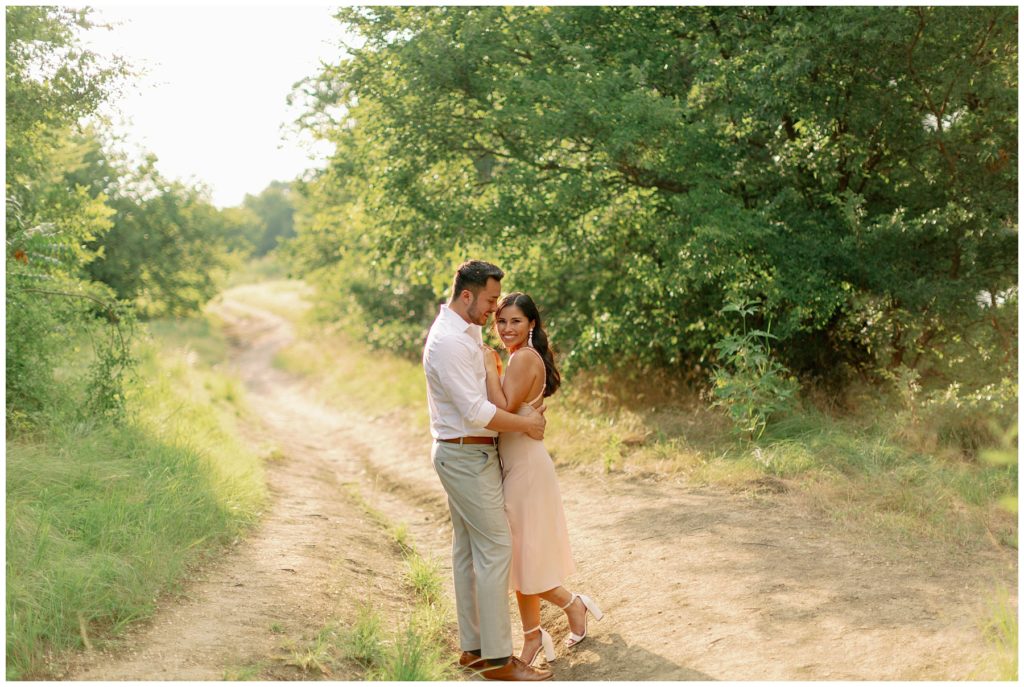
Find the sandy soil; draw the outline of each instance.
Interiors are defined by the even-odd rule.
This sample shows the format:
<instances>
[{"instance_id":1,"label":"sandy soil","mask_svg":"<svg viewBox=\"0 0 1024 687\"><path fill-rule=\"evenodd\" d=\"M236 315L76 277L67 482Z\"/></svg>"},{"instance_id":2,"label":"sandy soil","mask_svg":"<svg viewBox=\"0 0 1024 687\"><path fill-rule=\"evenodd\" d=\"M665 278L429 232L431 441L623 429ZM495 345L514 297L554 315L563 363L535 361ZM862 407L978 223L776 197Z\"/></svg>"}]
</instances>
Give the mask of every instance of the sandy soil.
<instances>
[{"instance_id":1,"label":"sandy soil","mask_svg":"<svg viewBox=\"0 0 1024 687\"><path fill-rule=\"evenodd\" d=\"M567 632L563 613L545 604L543 619L559 646L559 658L550 666L559 680L950 680L992 678L979 622L992 589L1000 583L1016 597L1016 556L1003 552L958 552L924 542L913 550L848 532L816 515L793 494L755 498L687 486L683 482L561 469L559 475L578 571L569 587L595 597L607 616L590 627L591 637L570 652L561 645ZM319 403L311 385L272 368L273 353L295 336L286 320L233 298L230 292L215 307L236 346L232 365L244 380L255 419L248 428L256 445L279 447L285 458L267 465L273 500L258 529L186 586L186 598L167 599L153 621L137 628L116 653L87 653L67 676L76 679L222 679L240 666L260 666L256 678L310 679L287 665L288 647L335 619L350 621L360 603L369 600L399 623L409 600L401 584L402 562L379 529L346 494L345 485L354 485L393 521L407 523L415 547L438 560L450 578L450 529L443 492L429 462L429 438L414 433L393 417L368 417L357 407L331 408Z\"/></svg>"}]
</instances>

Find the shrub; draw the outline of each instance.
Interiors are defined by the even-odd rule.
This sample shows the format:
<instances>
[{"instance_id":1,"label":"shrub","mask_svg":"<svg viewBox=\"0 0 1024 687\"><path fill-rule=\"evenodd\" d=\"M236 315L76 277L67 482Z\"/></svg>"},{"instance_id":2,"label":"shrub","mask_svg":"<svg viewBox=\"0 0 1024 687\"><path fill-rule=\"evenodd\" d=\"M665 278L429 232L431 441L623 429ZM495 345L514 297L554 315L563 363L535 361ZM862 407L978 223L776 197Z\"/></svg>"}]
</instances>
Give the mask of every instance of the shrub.
<instances>
[{"instance_id":1,"label":"shrub","mask_svg":"<svg viewBox=\"0 0 1024 687\"><path fill-rule=\"evenodd\" d=\"M754 438L760 437L772 415L792 409L798 383L783 365L772 358L769 340L775 338L770 332L770 321L766 330L748 329L747 318L760 312L759 303L752 301L729 303L721 312L738 312L742 319L742 332L725 337L715 345L723 361L713 371L713 405L724 408L732 419L735 429Z\"/></svg>"},{"instance_id":2,"label":"shrub","mask_svg":"<svg viewBox=\"0 0 1024 687\"><path fill-rule=\"evenodd\" d=\"M1018 389L1015 379L1006 378L999 382L988 384L972 391L963 390L959 384L954 382L944 389L927 397L922 404L921 415L922 421L931 428L940 444L951 446L974 458L982 448L998 445L1001 435L999 428L1010 425L1016 415Z\"/></svg>"}]
</instances>

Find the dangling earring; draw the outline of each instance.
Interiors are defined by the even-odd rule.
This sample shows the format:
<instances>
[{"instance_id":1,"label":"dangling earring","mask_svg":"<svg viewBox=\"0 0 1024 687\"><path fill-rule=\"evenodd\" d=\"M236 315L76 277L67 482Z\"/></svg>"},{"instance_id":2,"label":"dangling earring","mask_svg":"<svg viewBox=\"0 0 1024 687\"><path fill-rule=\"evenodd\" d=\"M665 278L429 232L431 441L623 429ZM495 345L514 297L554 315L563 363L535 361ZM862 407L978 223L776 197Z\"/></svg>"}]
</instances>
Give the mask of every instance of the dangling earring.
<instances>
[{"instance_id":1,"label":"dangling earring","mask_svg":"<svg viewBox=\"0 0 1024 687\"><path fill-rule=\"evenodd\" d=\"M529 347L533 347L533 330L532 327L529 331L528 338L528 345Z\"/></svg>"}]
</instances>

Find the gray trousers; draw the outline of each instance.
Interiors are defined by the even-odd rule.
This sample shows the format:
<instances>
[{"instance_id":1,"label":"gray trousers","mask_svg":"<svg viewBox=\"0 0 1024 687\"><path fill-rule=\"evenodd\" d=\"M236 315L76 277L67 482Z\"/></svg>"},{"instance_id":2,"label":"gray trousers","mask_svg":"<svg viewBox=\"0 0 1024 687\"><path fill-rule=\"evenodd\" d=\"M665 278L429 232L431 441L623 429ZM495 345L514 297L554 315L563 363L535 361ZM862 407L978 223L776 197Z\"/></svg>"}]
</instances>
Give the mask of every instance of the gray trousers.
<instances>
[{"instance_id":1,"label":"gray trousers","mask_svg":"<svg viewBox=\"0 0 1024 687\"><path fill-rule=\"evenodd\" d=\"M511 623L508 608L508 580L511 562L511 539L505 512L500 469L496 447L487 444L461 445L434 441L432 451L433 465L447 494L453 529L453 572L461 650L466 651L480 649L483 658L499 658L512 655Z\"/></svg>"}]
</instances>

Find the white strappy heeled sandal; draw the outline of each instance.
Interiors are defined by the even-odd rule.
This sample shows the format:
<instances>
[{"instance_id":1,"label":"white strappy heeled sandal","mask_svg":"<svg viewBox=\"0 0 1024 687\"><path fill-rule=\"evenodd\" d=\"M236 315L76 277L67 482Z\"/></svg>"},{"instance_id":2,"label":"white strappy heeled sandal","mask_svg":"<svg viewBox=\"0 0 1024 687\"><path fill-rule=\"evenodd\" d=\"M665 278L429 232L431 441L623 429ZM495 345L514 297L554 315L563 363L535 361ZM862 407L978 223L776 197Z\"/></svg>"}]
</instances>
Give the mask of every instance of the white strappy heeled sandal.
<instances>
[{"instance_id":1,"label":"white strappy heeled sandal","mask_svg":"<svg viewBox=\"0 0 1024 687\"><path fill-rule=\"evenodd\" d=\"M570 630L566 643L567 647L573 647L587 637L587 620L586 613L588 612L594 616L598 622L602 619L604 614L594 601L587 596L573 592L570 601L560 608L564 610L568 608L577 598L581 600L585 608L584 621L584 631L580 636Z\"/></svg>"},{"instance_id":2,"label":"white strappy heeled sandal","mask_svg":"<svg viewBox=\"0 0 1024 687\"><path fill-rule=\"evenodd\" d=\"M543 648L546 659L549 663L555 659L556 655L553 640L550 634L539 625L529 630L524 630L524 636L530 634L535 631L540 630L541 636L541 644L529 660L522 659L526 665L532 666Z\"/></svg>"}]
</instances>

